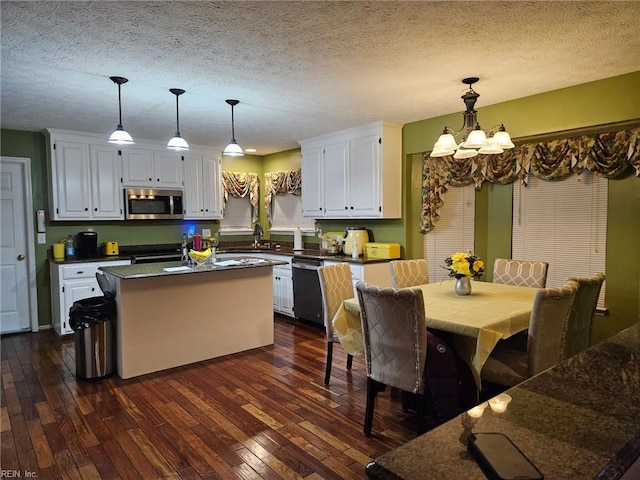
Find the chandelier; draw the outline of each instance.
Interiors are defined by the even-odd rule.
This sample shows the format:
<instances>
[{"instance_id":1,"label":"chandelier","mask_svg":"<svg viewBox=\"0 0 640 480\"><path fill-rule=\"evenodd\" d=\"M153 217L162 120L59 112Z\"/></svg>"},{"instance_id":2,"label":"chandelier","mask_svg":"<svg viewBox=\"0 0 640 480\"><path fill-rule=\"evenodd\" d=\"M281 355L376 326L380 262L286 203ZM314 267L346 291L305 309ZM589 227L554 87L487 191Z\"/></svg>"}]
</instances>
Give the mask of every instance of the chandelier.
<instances>
[{"instance_id":1,"label":"chandelier","mask_svg":"<svg viewBox=\"0 0 640 480\"><path fill-rule=\"evenodd\" d=\"M477 112L474 108L476 101L480 95L472 89L472 85L479 81L478 77L463 78L462 83L468 85L469 90L461 97L465 104L464 123L460 130L454 131L446 126L434 146L430 157L443 157L453 155L454 158L459 159L475 157L479 154L500 154L506 149L515 148L509 135L503 124L497 125L486 133L480 126L477 119ZM454 136L464 133L459 143Z\"/></svg>"}]
</instances>

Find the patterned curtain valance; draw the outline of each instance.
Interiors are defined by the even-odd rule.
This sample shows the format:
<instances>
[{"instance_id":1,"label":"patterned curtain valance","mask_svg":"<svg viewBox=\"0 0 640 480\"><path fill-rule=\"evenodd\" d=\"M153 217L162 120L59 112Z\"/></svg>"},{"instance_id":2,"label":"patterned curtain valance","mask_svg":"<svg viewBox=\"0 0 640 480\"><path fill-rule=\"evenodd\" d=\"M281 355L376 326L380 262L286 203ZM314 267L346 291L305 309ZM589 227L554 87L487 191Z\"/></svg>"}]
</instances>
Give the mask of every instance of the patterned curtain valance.
<instances>
[{"instance_id":1,"label":"patterned curtain valance","mask_svg":"<svg viewBox=\"0 0 640 480\"><path fill-rule=\"evenodd\" d=\"M256 221L258 217L259 197L259 178L256 173L232 172L222 171L222 179L224 194L224 206L226 206L229 194L235 197L243 198L248 195L251 204L253 208L253 216Z\"/></svg>"},{"instance_id":2,"label":"patterned curtain valance","mask_svg":"<svg viewBox=\"0 0 640 480\"><path fill-rule=\"evenodd\" d=\"M621 174L631 165L636 171L636 176L640 177L640 127L621 131L581 136L545 142L523 144L498 155L482 155L469 159L455 160L452 156L436 158L431 158L428 152L423 153L421 232L426 233L432 229L439 217L438 212L444 202L444 197L448 186L463 186L473 183L478 189L485 180L497 184L507 184L518 180L526 184L529 175L545 180L556 180L587 171L609 178L613 178Z\"/></svg>"},{"instance_id":3,"label":"patterned curtain valance","mask_svg":"<svg viewBox=\"0 0 640 480\"><path fill-rule=\"evenodd\" d=\"M301 169L286 171L265 173L265 207L267 215L270 219L271 215L271 206L273 195L283 195L289 193L297 196L301 196Z\"/></svg>"}]
</instances>

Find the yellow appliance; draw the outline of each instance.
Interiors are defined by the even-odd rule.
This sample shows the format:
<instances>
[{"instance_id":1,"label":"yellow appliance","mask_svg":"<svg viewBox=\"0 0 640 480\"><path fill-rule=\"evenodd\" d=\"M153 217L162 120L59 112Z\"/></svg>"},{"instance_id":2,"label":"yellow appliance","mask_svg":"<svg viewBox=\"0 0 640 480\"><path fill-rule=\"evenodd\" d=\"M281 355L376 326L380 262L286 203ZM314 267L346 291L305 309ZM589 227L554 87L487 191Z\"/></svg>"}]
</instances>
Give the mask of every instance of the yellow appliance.
<instances>
[{"instance_id":1,"label":"yellow appliance","mask_svg":"<svg viewBox=\"0 0 640 480\"><path fill-rule=\"evenodd\" d=\"M118 242L112 241L106 241L104 244L104 254L108 256L115 256L119 255L119 249Z\"/></svg>"},{"instance_id":2,"label":"yellow appliance","mask_svg":"<svg viewBox=\"0 0 640 480\"><path fill-rule=\"evenodd\" d=\"M363 227L346 227L343 234L344 240L343 250L345 255L351 255L355 241L356 246L358 255L362 255L364 251L364 244L370 241L369 240L368 231Z\"/></svg>"},{"instance_id":3,"label":"yellow appliance","mask_svg":"<svg viewBox=\"0 0 640 480\"><path fill-rule=\"evenodd\" d=\"M397 243L381 243L369 242L365 244L365 256L370 258L391 259L395 259L400 258L400 245Z\"/></svg>"}]
</instances>

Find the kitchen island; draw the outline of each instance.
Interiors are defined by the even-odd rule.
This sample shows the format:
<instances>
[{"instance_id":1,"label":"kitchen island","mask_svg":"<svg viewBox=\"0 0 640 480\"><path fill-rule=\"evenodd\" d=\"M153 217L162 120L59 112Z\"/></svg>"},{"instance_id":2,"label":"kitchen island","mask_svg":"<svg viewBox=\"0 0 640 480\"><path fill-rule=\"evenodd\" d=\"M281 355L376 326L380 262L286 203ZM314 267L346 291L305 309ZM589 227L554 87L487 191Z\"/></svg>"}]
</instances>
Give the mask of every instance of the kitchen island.
<instances>
[{"instance_id":1,"label":"kitchen island","mask_svg":"<svg viewBox=\"0 0 640 480\"><path fill-rule=\"evenodd\" d=\"M182 268L179 262L140 264L99 268L106 274L115 292L117 315L115 340L118 375L124 379L273 344L273 312L272 267L281 263L260 259L240 259L223 266L210 265L192 268Z\"/></svg>"}]
</instances>

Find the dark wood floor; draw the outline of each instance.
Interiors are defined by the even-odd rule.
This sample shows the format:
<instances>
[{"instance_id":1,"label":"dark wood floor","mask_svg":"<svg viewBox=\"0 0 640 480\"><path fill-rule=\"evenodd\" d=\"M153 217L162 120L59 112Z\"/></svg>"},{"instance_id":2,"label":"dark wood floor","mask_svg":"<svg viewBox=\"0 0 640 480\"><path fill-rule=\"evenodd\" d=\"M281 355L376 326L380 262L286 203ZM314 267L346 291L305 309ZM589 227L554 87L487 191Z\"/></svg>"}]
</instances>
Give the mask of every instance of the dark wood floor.
<instances>
[{"instance_id":1,"label":"dark wood floor","mask_svg":"<svg viewBox=\"0 0 640 480\"><path fill-rule=\"evenodd\" d=\"M140 479L171 478L357 479L365 478L364 467L369 461L415 437L415 415L402 412L399 398L388 391L379 394L371 439L362 434L366 381L362 357L355 357L351 374L345 371L346 356L338 344L334 350L334 367L330 387L323 385L325 349L322 329L276 316L275 345L128 380L115 376L95 383L76 381L73 336L61 339L51 330L1 337L1 468L41 479Z\"/></svg>"}]
</instances>

